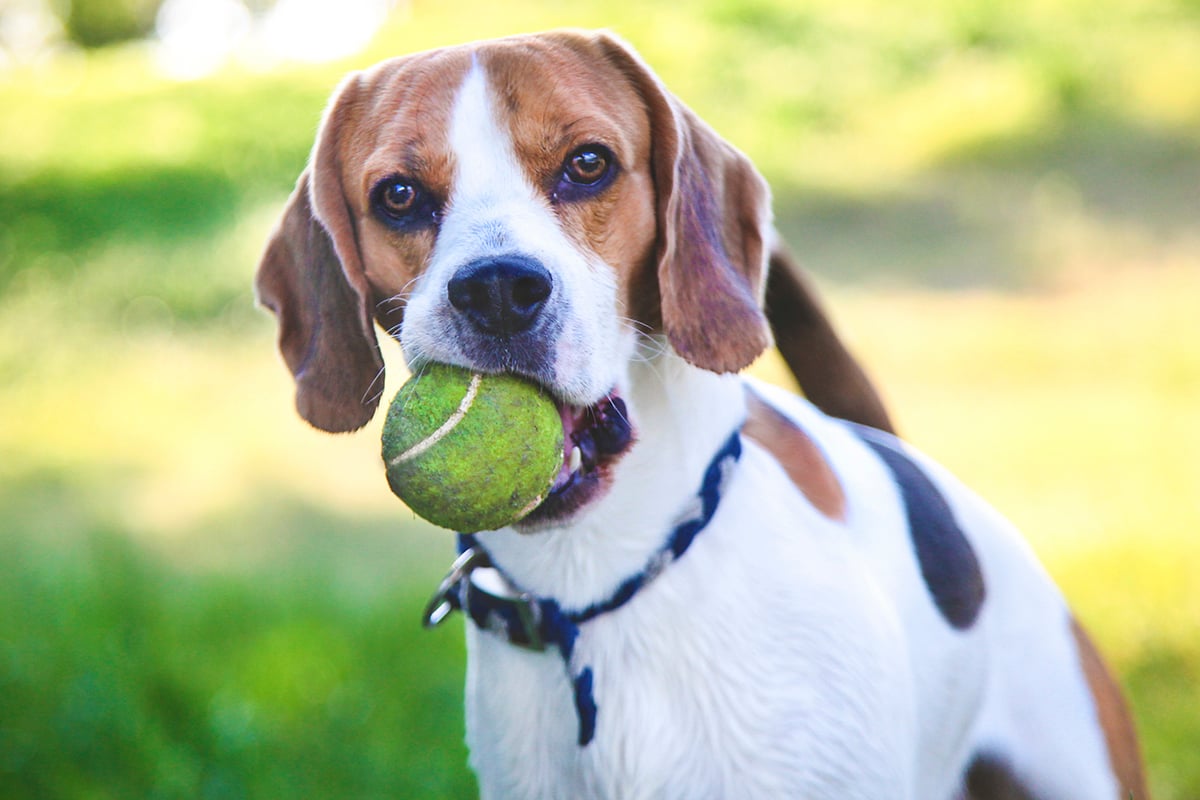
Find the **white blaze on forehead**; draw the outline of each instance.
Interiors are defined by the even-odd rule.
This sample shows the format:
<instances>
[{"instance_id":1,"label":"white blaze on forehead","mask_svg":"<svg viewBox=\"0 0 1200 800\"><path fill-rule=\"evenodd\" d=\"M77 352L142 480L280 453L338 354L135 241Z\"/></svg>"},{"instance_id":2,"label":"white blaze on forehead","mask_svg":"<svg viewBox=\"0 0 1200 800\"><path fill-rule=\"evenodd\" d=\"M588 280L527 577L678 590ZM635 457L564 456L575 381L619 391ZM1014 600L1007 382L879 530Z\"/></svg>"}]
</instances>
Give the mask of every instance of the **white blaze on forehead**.
<instances>
[{"instance_id":1,"label":"white blaze on forehead","mask_svg":"<svg viewBox=\"0 0 1200 800\"><path fill-rule=\"evenodd\" d=\"M500 123L484 66L474 59L455 97L448 138L454 165L452 185L430 262L406 307L401 340L407 355L454 363L466 361L458 336L464 335L455 322L456 311L447 300L446 286L460 268L479 260L507 256L520 256L536 260L551 273L554 289L541 312L553 321L543 327L545 335L553 336L553 386L560 396L579 405L592 405L612 388L632 349L617 316L616 274L590 247L573 242L564 232L552 203L536 186L517 156L511 133Z\"/></svg>"},{"instance_id":2,"label":"white blaze on forehead","mask_svg":"<svg viewBox=\"0 0 1200 800\"><path fill-rule=\"evenodd\" d=\"M449 139L455 161L455 178L450 201L452 211L467 211L475 226L495 225L501 215L517 212L517 205L533 206L530 210L545 207L526 177L516 156L509 133L500 126L493 111L492 99L484 69L474 58L471 67L458 93L453 110Z\"/></svg>"}]
</instances>

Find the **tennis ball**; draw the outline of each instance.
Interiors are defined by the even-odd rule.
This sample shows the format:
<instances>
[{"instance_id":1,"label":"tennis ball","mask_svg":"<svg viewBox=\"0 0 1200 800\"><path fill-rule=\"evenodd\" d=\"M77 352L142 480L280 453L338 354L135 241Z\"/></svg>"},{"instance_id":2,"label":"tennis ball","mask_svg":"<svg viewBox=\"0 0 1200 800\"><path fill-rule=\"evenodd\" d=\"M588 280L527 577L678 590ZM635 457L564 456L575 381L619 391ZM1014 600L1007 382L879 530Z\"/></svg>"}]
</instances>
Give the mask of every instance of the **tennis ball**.
<instances>
[{"instance_id":1,"label":"tennis ball","mask_svg":"<svg viewBox=\"0 0 1200 800\"><path fill-rule=\"evenodd\" d=\"M418 515L439 526L464 533L498 529L518 521L543 502L563 463L563 426L556 405L539 386L509 374L485 374L454 366L434 363L423 367L400 388L390 405L382 433L382 452L390 488Z\"/></svg>"}]
</instances>

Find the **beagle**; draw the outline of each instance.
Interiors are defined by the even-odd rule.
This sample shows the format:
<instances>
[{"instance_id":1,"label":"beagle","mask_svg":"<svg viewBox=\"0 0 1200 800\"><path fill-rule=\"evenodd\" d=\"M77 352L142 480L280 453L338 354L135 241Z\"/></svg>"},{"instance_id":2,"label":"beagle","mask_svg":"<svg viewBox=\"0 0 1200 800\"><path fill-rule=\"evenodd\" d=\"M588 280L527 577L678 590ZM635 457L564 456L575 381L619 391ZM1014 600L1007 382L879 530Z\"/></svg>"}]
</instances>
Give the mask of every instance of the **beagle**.
<instances>
[{"instance_id":1,"label":"beagle","mask_svg":"<svg viewBox=\"0 0 1200 800\"><path fill-rule=\"evenodd\" d=\"M468 616L467 739L484 798L802 798L898 800L1121 800L1147 797L1135 733L1119 690L1050 579L1009 524L954 478L892 435L885 410L773 232L768 188L749 161L672 96L631 48L609 34L571 31L510 38L404 56L347 77L327 108L311 157L259 265L257 296L278 317L280 349L296 380L298 413L319 429L348 432L364 425L377 410L383 369L374 326L398 341L411 370L433 361L517 373L540 383L557 400L567 436L568 462L546 503L514 527L460 538L461 555L430 606L431 624L458 609ZM773 342L771 330L809 400L737 375Z\"/></svg>"}]
</instances>

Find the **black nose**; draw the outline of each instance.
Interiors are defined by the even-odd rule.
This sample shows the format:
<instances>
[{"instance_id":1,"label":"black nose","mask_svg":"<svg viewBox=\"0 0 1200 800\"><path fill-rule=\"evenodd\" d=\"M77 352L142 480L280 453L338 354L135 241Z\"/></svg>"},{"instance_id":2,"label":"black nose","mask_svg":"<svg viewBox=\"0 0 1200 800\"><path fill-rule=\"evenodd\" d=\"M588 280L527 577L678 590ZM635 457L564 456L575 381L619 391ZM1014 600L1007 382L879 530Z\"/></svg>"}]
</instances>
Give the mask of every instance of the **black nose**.
<instances>
[{"instance_id":1,"label":"black nose","mask_svg":"<svg viewBox=\"0 0 1200 800\"><path fill-rule=\"evenodd\" d=\"M448 283L449 302L461 312L479 329L488 334L506 336L523 332L531 326L551 293L553 285L550 273L535 260L515 256L477 261L462 267Z\"/></svg>"}]
</instances>

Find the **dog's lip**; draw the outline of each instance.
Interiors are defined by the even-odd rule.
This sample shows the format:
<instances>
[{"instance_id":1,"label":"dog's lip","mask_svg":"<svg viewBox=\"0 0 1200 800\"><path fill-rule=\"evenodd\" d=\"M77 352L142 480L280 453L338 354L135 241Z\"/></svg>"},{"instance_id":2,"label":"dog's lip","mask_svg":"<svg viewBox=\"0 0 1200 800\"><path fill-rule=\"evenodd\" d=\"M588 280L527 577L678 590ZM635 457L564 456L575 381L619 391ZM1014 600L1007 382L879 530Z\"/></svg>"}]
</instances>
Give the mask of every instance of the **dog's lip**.
<instances>
[{"instance_id":1,"label":"dog's lip","mask_svg":"<svg viewBox=\"0 0 1200 800\"><path fill-rule=\"evenodd\" d=\"M584 407L556 400L563 427L564 449L563 465L545 500L520 522L526 528L538 528L563 521L602 496L612 481L612 468L628 450L634 438L625 403L615 389L592 405Z\"/></svg>"},{"instance_id":2,"label":"dog's lip","mask_svg":"<svg viewBox=\"0 0 1200 800\"><path fill-rule=\"evenodd\" d=\"M610 460L621 455L629 443L632 431L623 399L613 390L592 406L582 407L559 403L558 407L563 426L564 442L564 465L554 488L559 488L575 473L592 471L603 461Z\"/></svg>"}]
</instances>

